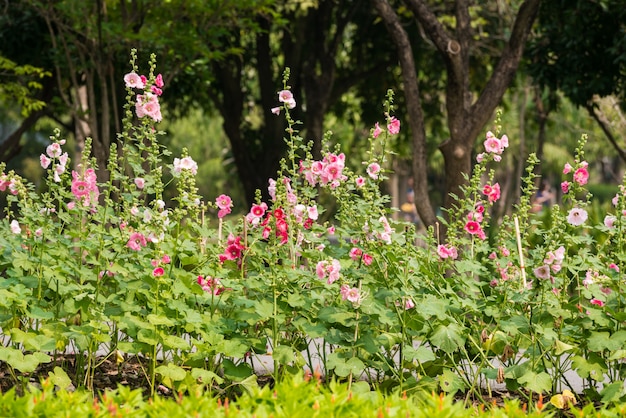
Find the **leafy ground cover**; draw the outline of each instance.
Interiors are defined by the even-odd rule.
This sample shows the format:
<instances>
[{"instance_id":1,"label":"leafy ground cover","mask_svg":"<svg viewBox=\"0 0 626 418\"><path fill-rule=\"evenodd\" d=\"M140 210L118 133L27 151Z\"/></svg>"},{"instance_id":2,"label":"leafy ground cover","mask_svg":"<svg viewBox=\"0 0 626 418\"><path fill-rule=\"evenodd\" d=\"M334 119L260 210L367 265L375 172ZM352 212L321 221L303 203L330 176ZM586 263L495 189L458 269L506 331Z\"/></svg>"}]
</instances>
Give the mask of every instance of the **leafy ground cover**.
<instances>
[{"instance_id":1,"label":"leafy ground cover","mask_svg":"<svg viewBox=\"0 0 626 418\"><path fill-rule=\"evenodd\" d=\"M575 400L586 405L614 405L624 401L625 320L624 241L626 190L623 186L613 200L614 207L598 220L590 217L591 196L585 189L589 177L582 138L574 160L564 167L562 188L565 198L540 221L531 211L536 158L530 155L521 198L512 216L496 221L490 215L501 194L494 170L510 143L497 125L486 136L463 196L458 196L454 207L425 235L417 235L413 225L393 221L388 197L380 192L388 164L387 145L402 127L394 115L392 91L383 104L383 120L369 131L370 151L359 170L351 170L328 134L322 160L314 159L288 111L298 105L288 86L287 70L272 113L286 118L286 140L290 150L276 176L243 216L233 215L231 198L217 190L210 202L197 194L195 160L184 152L167 165L162 161L168 150L159 144L160 95L167 91L152 56L146 76L139 72L134 51L125 81L128 94L120 148L113 144L105 181L98 181L88 143L81 160L72 171L62 136L56 131L40 158L47 172L46 189L39 191L12 172L1 172L0 185L10 204L0 226L0 326L3 335L0 353L3 377L19 388L43 376L93 392L106 382L144 388L149 395L203 391L224 398L255 389L260 374L275 384L308 370L352 387L364 382L386 394L446 393L467 406L490 403L497 383L522 404L534 405L541 395L562 409ZM176 193L171 199L164 195L165 184L175 184ZM261 356L269 356L273 366L263 370Z\"/></svg>"}]
</instances>

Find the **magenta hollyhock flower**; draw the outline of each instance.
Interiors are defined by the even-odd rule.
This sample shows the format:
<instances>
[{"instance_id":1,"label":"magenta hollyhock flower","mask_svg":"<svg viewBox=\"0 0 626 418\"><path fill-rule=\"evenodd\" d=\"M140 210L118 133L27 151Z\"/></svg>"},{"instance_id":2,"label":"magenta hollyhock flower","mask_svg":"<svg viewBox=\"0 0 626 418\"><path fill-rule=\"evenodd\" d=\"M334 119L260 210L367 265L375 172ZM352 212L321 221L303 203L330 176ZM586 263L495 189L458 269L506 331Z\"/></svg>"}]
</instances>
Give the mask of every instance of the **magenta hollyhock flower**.
<instances>
[{"instance_id":1,"label":"magenta hollyhock flower","mask_svg":"<svg viewBox=\"0 0 626 418\"><path fill-rule=\"evenodd\" d=\"M155 277L159 277L164 275L164 269L161 267L157 267L153 269L152 275Z\"/></svg>"},{"instance_id":2,"label":"magenta hollyhock flower","mask_svg":"<svg viewBox=\"0 0 626 418\"><path fill-rule=\"evenodd\" d=\"M593 305L600 306L598 307L602 307L606 304L603 301L595 298L594 298L590 300L590 303Z\"/></svg>"},{"instance_id":3,"label":"magenta hollyhock flower","mask_svg":"<svg viewBox=\"0 0 626 418\"><path fill-rule=\"evenodd\" d=\"M155 83L156 87L161 88L165 87L164 86L163 77L162 79L162 74L159 73L156 77L155 79Z\"/></svg>"},{"instance_id":4,"label":"magenta hollyhock flower","mask_svg":"<svg viewBox=\"0 0 626 418\"><path fill-rule=\"evenodd\" d=\"M73 180L71 186L71 191L73 195L77 198L80 198L88 195L89 193L89 188L87 182L79 180Z\"/></svg>"},{"instance_id":5,"label":"magenta hollyhock flower","mask_svg":"<svg viewBox=\"0 0 626 418\"><path fill-rule=\"evenodd\" d=\"M587 220L588 216L587 212L584 209L580 208L574 208L569 211L567 218L566 218L568 223L574 226L579 226L583 224Z\"/></svg>"},{"instance_id":6,"label":"magenta hollyhock flower","mask_svg":"<svg viewBox=\"0 0 626 418\"><path fill-rule=\"evenodd\" d=\"M618 266L614 263L610 263L612 264L609 264L608 268L614 270L615 272L619 272L620 270Z\"/></svg>"},{"instance_id":7,"label":"magenta hollyhock flower","mask_svg":"<svg viewBox=\"0 0 626 418\"><path fill-rule=\"evenodd\" d=\"M393 117L391 117L391 118L387 125L388 132L393 135L398 134L400 130L400 122L397 118Z\"/></svg>"},{"instance_id":8,"label":"magenta hollyhock flower","mask_svg":"<svg viewBox=\"0 0 626 418\"><path fill-rule=\"evenodd\" d=\"M483 230L482 229L479 223L475 221L468 221L465 225L464 229L470 234L474 235L475 234L479 234L479 232Z\"/></svg>"},{"instance_id":9,"label":"magenta hollyhock flower","mask_svg":"<svg viewBox=\"0 0 626 418\"><path fill-rule=\"evenodd\" d=\"M372 133L373 138L377 138L383 131L383 130L380 126L378 122L376 122L375 125L374 129Z\"/></svg>"},{"instance_id":10,"label":"magenta hollyhock flower","mask_svg":"<svg viewBox=\"0 0 626 418\"><path fill-rule=\"evenodd\" d=\"M142 247L144 247L147 245L147 241L144 235L138 232L135 232L131 234L129 239L127 243L127 247L135 251L140 251Z\"/></svg>"},{"instance_id":11,"label":"magenta hollyhock flower","mask_svg":"<svg viewBox=\"0 0 626 418\"><path fill-rule=\"evenodd\" d=\"M373 258L370 254L364 253L362 256L362 260L364 265L369 266L373 262Z\"/></svg>"},{"instance_id":12,"label":"magenta hollyhock flower","mask_svg":"<svg viewBox=\"0 0 626 418\"><path fill-rule=\"evenodd\" d=\"M569 189L569 182L567 181L565 181L561 183L561 189L563 193L568 193Z\"/></svg>"},{"instance_id":13,"label":"magenta hollyhock flower","mask_svg":"<svg viewBox=\"0 0 626 418\"><path fill-rule=\"evenodd\" d=\"M577 169L574 173L573 177L574 181L580 185L584 185L588 182L589 174L586 168L582 167Z\"/></svg>"}]
</instances>

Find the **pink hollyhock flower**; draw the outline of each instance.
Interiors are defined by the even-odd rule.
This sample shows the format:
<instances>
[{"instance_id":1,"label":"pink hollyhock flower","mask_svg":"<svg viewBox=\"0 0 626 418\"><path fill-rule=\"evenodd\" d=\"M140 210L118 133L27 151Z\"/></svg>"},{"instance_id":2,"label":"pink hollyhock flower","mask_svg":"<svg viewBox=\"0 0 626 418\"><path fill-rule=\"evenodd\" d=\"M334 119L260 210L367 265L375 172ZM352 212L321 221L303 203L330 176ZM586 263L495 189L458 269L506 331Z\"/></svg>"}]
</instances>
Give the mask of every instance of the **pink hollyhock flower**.
<instances>
[{"instance_id":1,"label":"pink hollyhock flower","mask_svg":"<svg viewBox=\"0 0 626 418\"><path fill-rule=\"evenodd\" d=\"M71 187L71 191L77 199L79 199L89 194L89 190L87 182L79 180L75 180L74 182L73 180Z\"/></svg>"},{"instance_id":2,"label":"pink hollyhock flower","mask_svg":"<svg viewBox=\"0 0 626 418\"><path fill-rule=\"evenodd\" d=\"M289 90L283 90L278 93L279 99L280 102L285 103L286 107L290 109L294 108L296 106L296 102L291 91Z\"/></svg>"},{"instance_id":3,"label":"pink hollyhock flower","mask_svg":"<svg viewBox=\"0 0 626 418\"><path fill-rule=\"evenodd\" d=\"M266 211L268 207L266 206L268 205L263 202L260 204L256 204L252 205L252 206L249 213L252 217L257 218L262 218L265 214Z\"/></svg>"},{"instance_id":4,"label":"pink hollyhock flower","mask_svg":"<svg viewBox=\"0 0 626 418\"><path fill-rule=\"evenodd\" d=\"M157 96L161 96L163 92L162 93L162 89L159 88L153 85L154 86L151 86L150 90L153 94Z\"/></svg>"},{"instance_id":5,"label":"pink hollyhock flower","mask_svg":"<svg viewBox=\"0 0 626 418\"><path fill-rule=\"evenodd\" d=\"M468 221L465 225L465 231L472 235L477 234L481 231L482 231L482 229L479 223L475 221Z\"/></svg>"},{"instance_id":6,"label":"pink hollyhock flower","mask_svg":"<svg viewBox=\"0 0 626 418\"><path fill-rule=\"evenodd\" d=\"M197 175L198 164L190 157L188 156L181 159L175 158L173 163L174 169L174 173L178 174L185 170L190 170L193 175Z\"/></svg>"},{"instance_id":7,"label":"pink hollyhock flower","mask_svg":"<svg viewBox=\"0 0 626 418\"><path fill-rule=\"evenodd\" d=\"M615 272L619 272L620 270L618 266L614 263L610 263L612 264L609 264L608 268L614 270Z\"/></svg>"},{"instance_id":8,"label":"pink hollyhock flower","mask_svg":"<svg viewBox=\"0 0 626 418\"><path fill-rule=\"evenodd\" d=\"M156 87L161 88L165 87L164 86L163 77L162 79L162 74L159 73L156 77L155 79L155 83Z\"/></svg>"},{"instance_id":9,"label":"pink hollyhock flower","mask_svg":"<svg viewBox=\"0 0 626 418\"><path fill-rule=\"evenodd\" d=\"M619 195L620 197L619 193L617 194L612 198L612 202L613 206L617 207L619 200Z\"/></svg>"},{"instance_id":10,"label":"pink hollyhock flower","mask_svg":"<svg viewBox=\"0 0 626 418\"><path fill-rule=\"evenodd\" d=\"M228 196L224 194L222 194L216 198L216 204L219 209L228 210L232 207L232 199Z\"/></svg>"},{"instance_id":11,"label":"pink hollyhock flower","mask_svg":"<svg viewBox=\"0 0 626 418\"><path fill-rule=\"evenodd\" d=\"M350 250L349 254L350 258L355 261L360 259L360 258L362 255L362 250L356 247L354 247Z\"/></svg>"},{"instance_id":12,"label":"pink hollyhock flower","mask_svg":"<svg viewBox=\"0 0 626 418\"><path fill-rule=\"evenodd\" d=\"M388 132L393 135L398 134L400 130L400 122L397 118L393 117L391 117L391 118L387 125Z\"/></svg>"},{"instance_id":13,"label":"pink hollyhock flower","mask_svg":"<svg viewBox=\"0 0 626 418\"><path fill-rule=\"evenodd\" d=\"M274 107L270 109L272 114L276 115L279 115L280 113L281 108L279 107Z\"/></svg>"},{"instance_id":14,"label":"pink hollyhock flower","mask_svg":"<svg viewBox=\"0 0 626 418\"><path fill-rule=\"evenodd\" d=\"M594 298L590 300L590 303L593 305L600 306L598 307L602 307L606 304L604 302L598 299Z\"/></svg>"},{"instance_id":15,"label":"pink hollyhock flower","mask_svg":"<svg viewBox=\"0 0 626 418\"><path fill-rule=\"evenodd\" d=\"M141 89L145 88L145 81L142 80L141 76L134 72L132 72L125 75L124 76L124 81L127 88L136 88Z\"/></svg>"},{"instance_id":16,"label":"pink hollyhock flower","mask_svg":"<svg viewBox=\"0 0 626 418\"><path fill-rule=\"evenodd\" d=\"M134 183L138 189L143 189L145 186L145 179L140 177L138 177L134 179Z\"/></svg>"},{"instance_id":17,"label":"pink hollyhock flower","mask_svg":"<svg viewBox=\"0 0 626 418\"><path fill-rule=\"evenodd\" d=\"M369 177L373 179L377 179L379 175L381 168L379 164L375 162L369 164L366 170Z\"/></svg>"},{"instance_id":18,"label":"pink hollyhock flower","mask_svg":"<svg viewBox=\"0 0 626 418\"><path fill-rule=\"evenodd\" d=\"M484 142L484 146L487 153L498 154L502 153L502 145L500 140L494 136L491 132L487 132L486 140Z\"/></svg>"},{"instance_id":19,"label":"pink hollyhock flower","mask_svg":"<svg viewBox=\"0 0 626 418\"><path fill-rule=\"evenodd\" d=\"M564 166L563 170L563 174L568 174L572 171L573 167L568 163L567 162Z\"/></svg>"},{"instance_id":20,"label":"pink hollyhock flower","mask_svg":"<svg viewBox=\"0 0 626 418\"><path fill-rule=\"evenodd\" d=\"M311 206L307 207L307 211L309 219L313 220L317 220L319 216L318 209L316 205Z\"/></svg>"},{"instance_id":21,"label":"pink hollyhock flower","mask_svg":"<svg viewBox=\"0 0 626 418\"><path fill-rule=\"evenodd\" d=\"M12 220L10 224L10 229L13 234L17 234L16 235L21 233L21 229L19 224L17 220Z\"/></svg>"},{"instance_id":22,"label":"pink hollyhock flower","mask_svg":"<svg viewBox=\"0 0 626 418\"><path fill-rule=\"evenodd\" d=\"M581 167L577 169L574 173L573 177L574 181L580 185L584 185L588 182L589 174L586 168Z\"/></svg>"},{"instance_id":23,"label":"pink hollyhock flower","mask_svg":"<svg viewBox=\"0 0 626 418\"><path fill-rule=\"evenodd\" d=\"M364 253L362 256L362 260L364 265L369 266L373 261L373 257L369 254Z\"/></svg>"},{"instance_id":24,"label":"pink hollyhock flower","mask_svg":"<svg viewBox=\"0 0 626 418\"><path fill-rule=\"evenodd\" d=\"M62 152L61 147L59 143L53 143L46 147L46 154L51 158L57 158L61 156Z\"/></svg>"},{"instance_id":25,"label":"pink hollyhock flower","mask_svg":"<svg viewBox=\"0 0 626 418\"><path fill-rule=\"evenodd\" d=\"M171 261L171 259L169 255L166 254L162 256L161 262L164 264L169 264Z\"/></svg>"},{"instance_id":26,"label":"pink hollyhock flower","mask_svg":"<svg viewBox=\"0 0 626 418\"><path fill-rule=\"evenodd\" d=\"M534 273L537 278L542 279L549 279L551 276L551 271L549 266L545 264L541 266L534 269Z\"/></svg>"},{"instance_id":27,"label":"pink hollyhock flower","mask_svg":"<svg viewBox=\"0 0 626 418\"><path fill-rule=\"evenodd\" d=\"M152 275L155 277L159 277L164 275L164 269L161 267L157 267L153 269Z\"/></svg>"},{"instance_id":28,"label":"pink hollyhock flower","mask_svg":"<svg viewBox=\"0 0 626 418\"><path fill-rule=\"evenodd\" d=\"M415 307L415 304L411 298L406 298L404 306L405 310L407 310L411 309Z\"/></svg>"},{"instance_id":29,"label":"pink hollyhock flower","mask_svg":"<svg viewBox=\"0 0 626 418\"><path fill-rule=\"evenodd\" d=\"M40 163L42 167L42 168L47 169L49 166L51 162L51 159L46 156L45 154L41 154L40 157Z\"/></svg>"},{"instance_id":30,"label":"pink hollyhock flower","mask_svg":"<svg viewBox=\"0 0 626 418\"><path fill-rule=\"evenodd\" d=\"M365 178L361 177L363 176L358 176L355 180L355 181L357 188L360 188L364 186L365 182Z\"/></svg>"},{"instance_id":31,"label":"pink hollyhock flower","mask_svg":"<svg viewBox=\"0 0 626 418\"><path fill-rule=\"evenodd\" d=\"M492 192L492 188L490 184L486 184L483 188L482 193L487 196Z\"/></svg>"},{"instance_id":32,"label":"pink hollyhock flower","mask_svg":"<svg viewBox=\"0 0 626 418\"><path fill-rule=\"evenodd\" d=\"M144 235L138 232L135 232L131 234L129 239L127 243L127 247L135 251L140 251L142 247L144 247L147 245L147 241Z\"/></svg>"},{"instance_id":33,"label":"pink hollyhock flower","mask_svg":"<svg viewBox=\"0 0 626 418\"><path fill-rule=\"evenodd\" d=\"M383 131L383 130L380 126L378 122L376 122L375 125L374 129L372 133L373 138L377 138Z\"/></svg>"},{"instance_id":34,"label":"pink hollyhock flower","mask_svg":"<svg viewBox=\"0 0 626 418\"><path fill-rule=\"evenodd\" d=\"M563 193L568 193L569 189L569 182L567 181L565 181L561 183L561 189Z\"/></svg>"},{"instance_id":35,"label":"pink hollyhock flower","mask_svg":"<svg viewBox=\"0 0 626 418\"><path fill-rule=\"evenodd\" d=\"M486 155L485 153L479 153L478 155L477 153L476 160L479 164L480 163L483 161Z\"/></svg>"},{"instance_id":36,"label":"pink hollyhock flower","mask_svg":"<svg viewBox=\"0 0 626 418\"><path fill-rule=\"evenodd\" d=\"M615 216L611 215L606 215L604 219L604 224L607 228L611 229L615 228L615 223L617 220L617 218Z\"/></svg>"},{"instance_id":37,"label":"pink hollyhock flower","mask_svg":"<svg viewBox=\"0 0 626 418\"><path fill-rule=\"evenodd\" d=\"M581 225L587 220L588 216L587 212L584 209L580 208L574 208L569 211L567 218L567 222L572 225L575 226L579 226Z\"/></svg>"},{"instance_id":38,"label":"pink hollyhock flower","mask_svg":"<svg viewBox=\"0 0 626 418\"><path fill-rule=\"evenodd\" d=\"M438 255L443 259L449 258L454 259L458 258L458 253L456 248L454 246L446 245L438 245L437 250Z\"/></svg>"},{"instance_id":39,"label":"pink hollyhock flower","mask_svg":"<svg viewBox=\"0 0 626 418\"><path fill-rule=\"evenodd\" d=\"M360 303L362 299L361 294L359 289L355 287L351 288L350 287L346 285L342 285L340 289L340 296L341 294L343 300L347 300L355 304L356 304Z\"/></svg>"},{"instance_id":40,"label":"pink hollyhock flower","mask_svg":"<svg viewBox=\"0 0 626 418\"><path fill-rule=\"evenodd\" d=\"M330 235L334 235L336 231L336 228L333 226L331 226L327 228L327 233Z\"/></svg>"}]
</instances>

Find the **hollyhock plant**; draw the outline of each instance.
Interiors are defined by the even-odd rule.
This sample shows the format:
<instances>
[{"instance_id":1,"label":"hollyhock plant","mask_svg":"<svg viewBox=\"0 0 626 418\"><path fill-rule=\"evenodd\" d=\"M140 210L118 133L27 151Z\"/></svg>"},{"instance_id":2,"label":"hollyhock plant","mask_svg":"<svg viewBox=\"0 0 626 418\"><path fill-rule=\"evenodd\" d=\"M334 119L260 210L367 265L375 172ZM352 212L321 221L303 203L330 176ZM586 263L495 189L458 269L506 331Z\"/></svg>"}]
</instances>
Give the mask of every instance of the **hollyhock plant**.
<instances>
[{"instance_id":1,"label":"hollyhock plant","mask_svg":"<svg viewBox=\"0 0 626 418\"><path fill-rule=\"evenodd\" d=\"M391 135L399 134L400 130L400 122L397 118L393 117L391 117L387 125L388 131Z\"/></svg>"},{"instance_id":2,"label":"hollyhock plant","mask_svg":"<svg viewBox=\"0 0 626 418\"><path fill-rule=\"evenodd\" d=\"M567 216L567 222L571 225L576 226L580 226L584 224L588 217L587 213L584 209L580 208L572 208L569 212Z\"/></svg>"}]
</instances>

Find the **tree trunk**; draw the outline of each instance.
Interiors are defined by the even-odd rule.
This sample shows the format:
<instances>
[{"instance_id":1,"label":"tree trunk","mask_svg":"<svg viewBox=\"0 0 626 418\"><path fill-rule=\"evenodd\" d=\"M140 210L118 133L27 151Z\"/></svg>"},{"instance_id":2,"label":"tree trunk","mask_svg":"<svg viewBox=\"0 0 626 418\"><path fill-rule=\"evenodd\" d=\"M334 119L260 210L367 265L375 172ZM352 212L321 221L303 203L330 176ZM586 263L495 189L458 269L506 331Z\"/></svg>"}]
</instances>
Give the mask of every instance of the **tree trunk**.
<instances>
[{"instance_id":1,"label":"tree trunk","mask_svg":"<svg viewBox=\"0 0 626 418\"><path fill-rule=\"evenodd\" d=\"M396 46L402 71L402 78L404 85L404 92L407 105L408 123L411 133L413 161L412 166L415 197L415 204L422 223L428 226L436 224L436 216L431 204L428 191L427 174L427 160L426 139L424 125L424 120L421 103L417 75L412 50L408 37L397 15L386 0L373 0L374 6L384 22Z\"/></svg>"}]
</instances>

